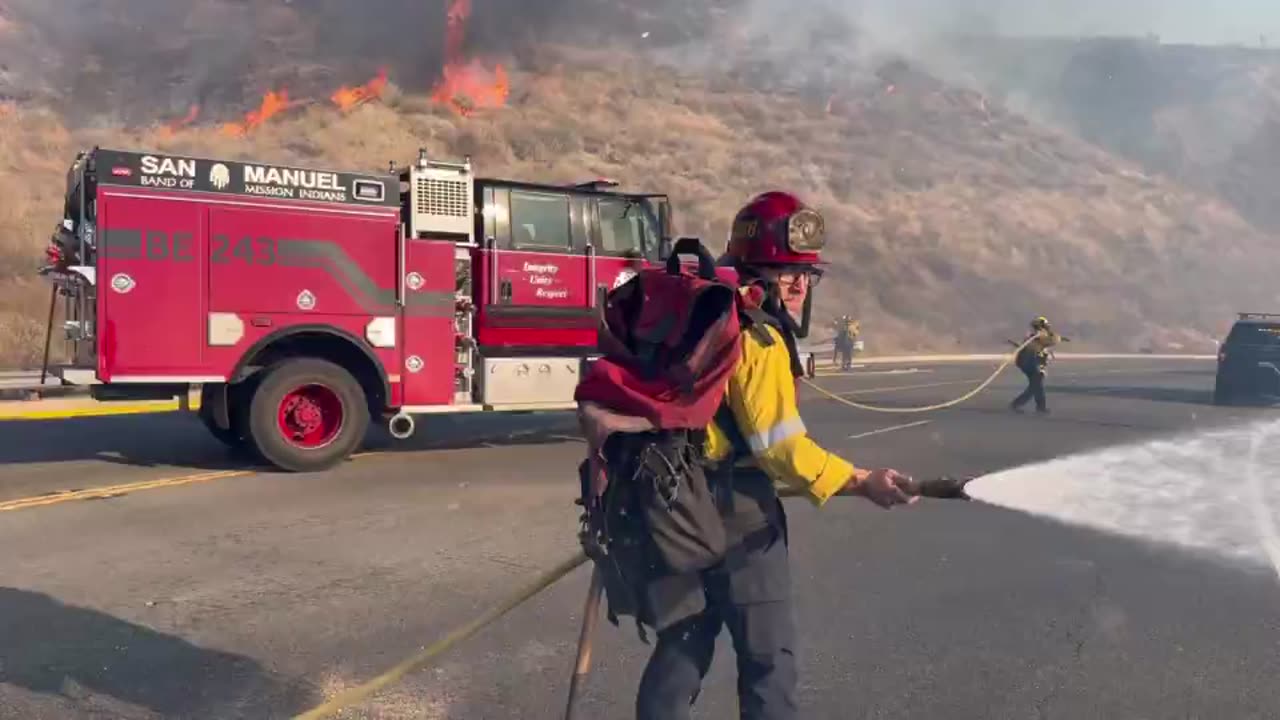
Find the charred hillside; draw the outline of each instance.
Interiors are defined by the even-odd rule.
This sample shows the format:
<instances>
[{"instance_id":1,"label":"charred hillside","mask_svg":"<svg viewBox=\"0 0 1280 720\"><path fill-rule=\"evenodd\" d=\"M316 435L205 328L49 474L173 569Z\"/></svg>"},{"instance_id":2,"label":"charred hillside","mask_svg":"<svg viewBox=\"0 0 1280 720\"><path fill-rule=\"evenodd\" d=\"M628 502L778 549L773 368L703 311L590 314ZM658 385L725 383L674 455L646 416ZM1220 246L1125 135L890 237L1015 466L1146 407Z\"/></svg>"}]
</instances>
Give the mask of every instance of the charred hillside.
<instances>
[{"instance_id":1,"label":"charred hillside","mask_svg":"<svg viewBox=\"0 0 1280 720\"><path fill-rule=\"evenodd\" d=\"M1030 119L1016 98L925 70L928 65L872 52L875 42L835 16L820 16L813 26L769 34L769 16L734 12L732 3L627 3L563 0L547 5L547 20L501 13L502 2L414 3L425 41L408 52L386 50L395 32L419 33L407 20L384 32L349 14L349 3L198 0L164 12L157 0L155 22L185 28L159 48L134 41L83 45L79 52L97 62L6 63L10 102L0 114L0 192L17 200L0 208L0 335L9 340L0 364L30 363L39 349L45 291L32 274L57 212L63 174L76 149L94 143L223 157L377 170L426 148L440 157L471 155L484 174L570 183L601 175L672 195L679 229L719 247L735 207L755 192L778 186L796 189L827 214L832 268L818 295L819 320L855 313L873 350L997 350L1035 314L1050 314L1083 348L1208 350L1238 310L1275 307L1280 300L1270 281L1280 269L1268 237L1214 188L1192 186L1076 132ZM0 51L34 43L58 25L34 0L7 0ZM228 54L215 29L247 19L255 33ZM568 18L603 30L583 47ZM145 0L111 0L117 14L148 9Z\"/></svg>"},{"instance_id":2,"label":"charred hillside","mask_svg":"<svg viewBox=\"0 0 1280 720\"><path fill-rule=\"evenodd\" d=\"M55 109L73 126L150 124L158 118L182 118L197 106L206 120L229 121L259 102L266 92L286 88L296 98L324 97L340 86L363 83L384 68L408 91L426 92L437 82L452 53L508 64L540 45L576 36L596 38L641 37L651 46L688 42L693 34L705 31L710 4L685 4L669 0L540 0L536 4L514 0L360 0L58 0L3 0L0 13L0 98L41 102ZM451 23L465 31L450 36Z\"/></svg>"}]
</instances>

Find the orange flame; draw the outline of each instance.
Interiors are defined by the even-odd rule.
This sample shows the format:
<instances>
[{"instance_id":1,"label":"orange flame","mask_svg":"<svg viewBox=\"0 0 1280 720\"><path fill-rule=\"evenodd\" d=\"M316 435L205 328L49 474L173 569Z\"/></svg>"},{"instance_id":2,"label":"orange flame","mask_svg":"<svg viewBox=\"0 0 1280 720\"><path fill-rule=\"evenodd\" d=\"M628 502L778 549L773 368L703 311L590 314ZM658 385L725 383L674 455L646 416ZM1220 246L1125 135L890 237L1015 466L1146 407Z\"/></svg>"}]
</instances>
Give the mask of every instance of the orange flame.
<instances>
[{"instance_id":1,"label":"orange flame","mask_svg":"<svg viewBox=\"0 0 1280 720\"><path fill-rule=\"evenodd\" d=\"M330 97L331 101L343 111L348 111L362 104L381 97L388 82L387 69L382 67L377 76L363 85L355 87L343 86Z\"/></svg>"},{"instance_id":2,"label":"orange flame","mask_svg":"<svg viewBox=\"0 0 1280 720\"><path fill-rule=\"evenodd\" d=\"M500 63L490 70L477 60L464 60L463 49L467 22L471 12L471 0L447 0L446 16L445 65L431 96L433 101L442 104L447 104L460 115L467 116L482 108L497 108L505 105L510 91L510 82L505 68Z\"/></svg>"},{"instance_id":3,"label":"orange flame","mask_svg":"<svg viewBox=\"0 0 1280 720\"><path fill-rule=\"evenodd\" d=\"M179 119L171 121L160 128L160 134L165 137L171 136L181 129L190 125L195 122L199 115L201 109L199 104L192 104L185 116Z\"/></svg>"},{"instance_id":4,"label":"orange flame","mask_svg":"<svg viewBox=\"0 0 1280 720\"><path fill-rule=\"evenodd\" d=\"M274 116L291 106L287 89L282 89L278 91L270 91L265 94L260 107L256 110L246 113L244 121L239 123L227 123L223 125L222 130L223 134L234 136L242 136L255 129Z\"/></svg>"},{"instance_id":5,"label":"orange flame","mask_svg":"<svg viewBox=\"0 0 1280 720\"><path fill-rule=\"evenodd\" d=\"M432 100L438 103L447 104L456 112L463 116L470 116L478 109L504 107L509 94L510 82L505 68L499 64L491 71L477 61L472 61L466 64L449 64L443 70L443 77L432 92Z\"/></svg>"}]
</instances>

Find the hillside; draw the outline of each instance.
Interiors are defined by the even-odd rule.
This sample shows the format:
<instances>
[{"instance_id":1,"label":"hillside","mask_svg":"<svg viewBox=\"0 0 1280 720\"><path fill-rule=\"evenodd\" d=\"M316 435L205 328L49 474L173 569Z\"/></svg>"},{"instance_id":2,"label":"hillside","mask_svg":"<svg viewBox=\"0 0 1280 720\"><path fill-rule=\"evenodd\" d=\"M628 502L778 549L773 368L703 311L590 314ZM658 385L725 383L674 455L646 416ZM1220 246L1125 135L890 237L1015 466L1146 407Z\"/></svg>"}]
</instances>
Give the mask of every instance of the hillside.
<instances>
[{"instance_id":1,"label":"hillside","mask_svg":"<svg viewBox=\"0 0 1280 720\"><path fill-rule=\"evenodd\" d=\"M691 64L679 43L643 50L632 38L589 49L541 41L495 58L478 53L455 78L472 97L461 104L402 68L405 59L388 58L386 81L365 86L368 101L344 111L330 95L339 83L359 84L378 72L373 64L360 76L321 70L323 63L290 66L296 87L279 78L257 81L258 94L288 86L289 106L244 119L238 133L224 126L255 104L205 103L182 124L180 108L191 98L173 102L141 128L100 100L101 116L90 122L55 94L16 96L0 119L0 297L0 366L38 361L47 292L32 274L57 215L63 175L77 148L96 143L177 152L378 170L413 157L420 146L441 157L471 155L483 174L564 183L602 175L673 195L679 230L722 244L733 210L754 192L778 186L797 190L827 214L832 267L818 294L819 320L850 311L860 317L868 345L875 350L997 350L1035 314L1046 313L1079 342L1073 348L1210 350L1237 310L1276 307L1280 296L1271 281L1280 269L1272 240L1211 188L1191 189L1100 147L1012 112L996 98L947 84L905 62L832 55L858 65L791 80L794 69L766 56L745 56L732 62ZM102 88L102 97L138 85L137 81ZM205 99L229 83L202 86Z\"/></svg>"},{"instance_id":2,"label":"hillside","mask_svg":"<svg viewBox=\"0 0 1280 720\"><path fill-rule=\"evenodd\" d=\"M1280 183L1276 183L1280 152L1280 50L1256 47L1207 47L1161 44L1153 38L1099 38L1095 39L959 37L939 44L937 53L985 91L1146 168L1194 188L1221 195L1253 223L1272 232L1280 232Z\"/></svg>"}]
</instances>

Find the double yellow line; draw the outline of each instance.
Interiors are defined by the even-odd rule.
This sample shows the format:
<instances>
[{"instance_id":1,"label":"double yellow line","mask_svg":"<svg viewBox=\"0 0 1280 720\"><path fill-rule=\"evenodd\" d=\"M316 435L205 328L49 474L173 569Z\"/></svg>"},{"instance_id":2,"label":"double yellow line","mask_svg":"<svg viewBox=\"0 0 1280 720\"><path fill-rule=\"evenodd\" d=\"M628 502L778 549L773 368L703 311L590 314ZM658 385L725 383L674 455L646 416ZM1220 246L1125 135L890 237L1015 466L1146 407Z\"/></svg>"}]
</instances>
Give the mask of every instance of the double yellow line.
<instances>
[{"instance_id":1,"label":"double yellow line","mask_svg":"<svg viewBox=\"0 0 1280 720\"><path fill-rule=\"evenodd\" d=\"M175 477L163 478L70 491L62 491L5 501L0 501L0 512L29 509L75 501L111 498L142 491L173 487L217 480L251 476L260 474L262 467L211 471ZM354 461L372 457L390 455L385 451L356 452L348 459Z\"/></svg>"},{"instance_id":2,"label":"double yellow line","mask_svg":"<svg viewBox=\"0 0 1280 720\"><path fill-rule=\"evenodd\" d=\"M247 476L257 474L257 470L229 470L208 472L172 478L166 478L71 491L67 491L0 502L0 512L28 509L74 501L109 498L146 490L177 486L222 479Z\"/></svg>"}]
</instances>

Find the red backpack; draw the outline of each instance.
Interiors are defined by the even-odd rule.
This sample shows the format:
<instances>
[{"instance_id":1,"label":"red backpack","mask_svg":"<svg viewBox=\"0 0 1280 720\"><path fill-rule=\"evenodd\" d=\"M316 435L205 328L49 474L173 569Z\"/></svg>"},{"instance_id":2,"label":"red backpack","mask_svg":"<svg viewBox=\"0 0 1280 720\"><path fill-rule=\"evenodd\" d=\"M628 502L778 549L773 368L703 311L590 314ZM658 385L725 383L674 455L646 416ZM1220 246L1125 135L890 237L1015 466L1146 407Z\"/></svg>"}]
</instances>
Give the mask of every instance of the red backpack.
<instances>
[{"instance_id":1,"label":"red backpack","mask_svg":"<svg viewBox=\"0 0 1280 720\"><path fill-rule=\"evenodd\" d=\"M722 405L729 377L741 355L740 314L752 299L717 276L715 262L697 238L681 238L663 269L646 269L608 295L598 342L604 356L589 367L576 391L579 419L591 452L579 468L584 516L579 540L604 577L611 621L616 624L618 615L635 615L638 623L652 624L644 600L646 589L655 579L705 570L723 559L728 540L719 510L719 493L725 489L710 486L704 462L705 429ZM691 254L699 260L696 274L685 269L678 257Z\"/></svg>"}]
</instances>

